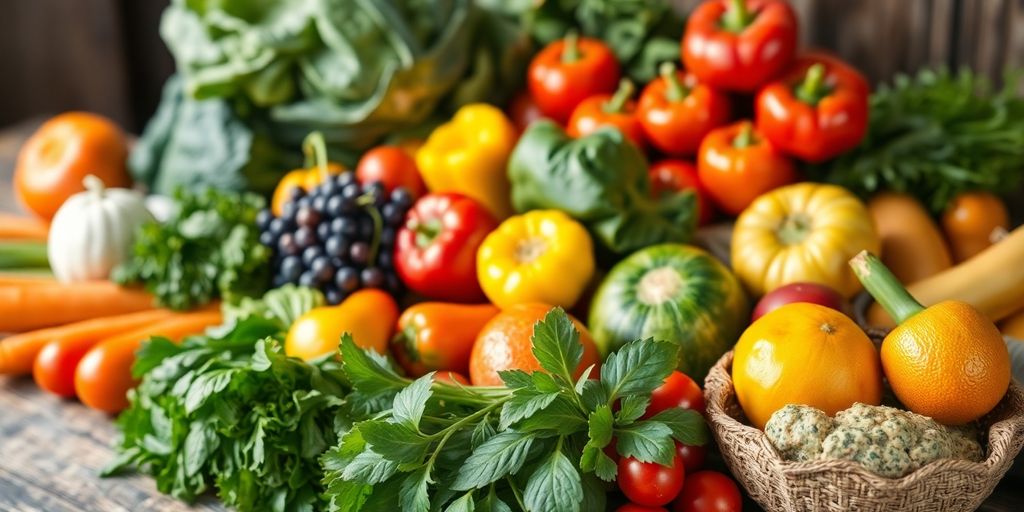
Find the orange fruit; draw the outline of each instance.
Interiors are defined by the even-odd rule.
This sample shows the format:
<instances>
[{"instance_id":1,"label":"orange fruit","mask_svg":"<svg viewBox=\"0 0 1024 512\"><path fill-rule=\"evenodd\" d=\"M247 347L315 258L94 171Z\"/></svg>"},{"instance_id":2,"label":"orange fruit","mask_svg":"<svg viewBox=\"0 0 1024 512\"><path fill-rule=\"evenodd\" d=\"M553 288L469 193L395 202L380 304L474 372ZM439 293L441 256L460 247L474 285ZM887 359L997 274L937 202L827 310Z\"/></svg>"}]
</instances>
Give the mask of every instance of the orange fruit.
<instances>
[{"instance_id":1,"label":"orange fruit","mask_svg":"<svg viewBox=\"0 0 1024 512\"><path fill-rule=\"evenodd\" d=\"M1010 357L999 331L991 321L969 304L957 301L944 301L915 314L891 331L884 341L881 350L882 365L891 387L899 400L911 411L930 417L940 423L951 425L963 424L977 419L992 410L1005 394L1011 378Z\"/></svg>"},{"instance_id":2,"label":"orange fruit","mask_svg":"<svg viewBox=\"0 0 1024 512\"><path fill-rule=\"evenodd\" d=\"M128 151L126 138L123 132L113 121L101 116L84 112L68 112L57 116L45 122L25 143L19 152L13 180L17 196L24 206L43 219L50 220L59 208L71 195L85 190L82 179L89 174L99 177L108 188L121 188L130 187L132 183L126 165Z\"/></svg>"},{"instance_id":3,"label":"orange fruit","mask_svg":"<svg viewBox=\"0 0 1024 512\"><path fill-rule=\"evenodd\" d=\"M732 375L738 401L751 423L761 429L775 411L789 404L809 405L832 415L851 406L856 402L877 405L881 402L883 387L878 352L866 334L846 315L829 307L808 303L791 303L774 310L756 320L741 336L735 347Z\"/></svg>"},{"instance_id":4,"label":"orange fruit","mask_svg":"<svg viewBox=\"0 0 1024 512\"><path fill-rule=\"evenodd\" d=\"M986 192L969 192L958 195L949 205L942 217L942 226L949 240L957 262L964 261L992 245L992 234L1001 229L1004 233L1009 227L1009 216L1005 205L996 195Z\"/></svg>"},{"instance_id":5,"label":"orange fruit","mask_svg":"<svg viewBox=\"0 0 1024 512\"><path fill-rule=\"evenodd\" d=\"M285 354L309 361L338 351L342 334L349 333L357 346L385 354L399 315L398 307L391 295L379 289L368 288L354 292L338 305L314 308L297 319L289 329L285 342Z\"/></svg>"},{"instance_id":6,"label":"orange fruit","mask_svg":"<svg viewBox=\"0 0 1024 512\"><path fill-rule=\"evenodd\" d=\"M498 372L505 370L518 369L529 373L541 370L541 366L533 354L531 341L535 324L543 319L554 306L545 304L532 303L515 305L505 309L487 323L478 335L470 359L470 381L476 386L504 386ZM579 333L584 350L581 362L576 371L576 378L589 366L599 363L598 352L592 338L583 324L579 320L569 315Z\"/></svg>"}]
</instances>

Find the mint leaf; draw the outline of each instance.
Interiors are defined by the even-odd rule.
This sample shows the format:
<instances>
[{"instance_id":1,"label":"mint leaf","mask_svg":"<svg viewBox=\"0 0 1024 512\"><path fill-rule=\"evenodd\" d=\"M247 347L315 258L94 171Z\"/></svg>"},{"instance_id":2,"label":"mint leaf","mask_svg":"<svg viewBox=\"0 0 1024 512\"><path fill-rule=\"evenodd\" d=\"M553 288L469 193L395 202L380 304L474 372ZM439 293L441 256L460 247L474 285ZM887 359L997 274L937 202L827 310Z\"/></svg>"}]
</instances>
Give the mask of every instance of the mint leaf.
<instances>
[{"instance_id":1,"label":"mint leaf","mask_svg":"<svg viewBox=\"0 0 1024 512\"><path fill-rule=\"evenodd\" d=\"M397 422L406 423L414 427L418 427L428 400L432 393L430 388L433 383L433 372L419 378L407 387L396 394L393 405L392 416Z\"/></svg>"},{"instance_id":2,"label":"mint leaf","mask_svg":"<svg viewBox=\"0 0 1024 512\"><path fill-rule=\"evenodd\" d=\"M616 415L616 423L620 425L626 425L635 421L643 415L650 403L650 397L642 395L630 395L623 398L620 403L620 409Z\"/></svg>"},{"instance_id":3,"label":"mint leaf","mask_svg":"<svg viewBox=\"0 0 1024 512\"><path fill-rule=\"evenodd\" d=\"M534 512L562 512L579 511L584 498L580 474L571 462L561 450L556 450L535 470L528 480L523 497L527 510Z\"/></svg>"},{"instance_id":4,"label":"mint leaf","mask_svg":"<svg viewBox=\"0 0 1024 512\"><path fill-rule=\"evenodd\" d=\"M701 446L709 442L709 435L706 423L703 416L699 412L692 410L675 407L661 411L650 420L664 423L672 432L672 437L683 444L693 446Z\"/></svg>"},{"instance_id":5,"label":"mint leaf","mask_svg":"<svg viewBox=\"0 0 1024 512\"><path fill-rule=\"evenodd\" d=\"M574 391L579 395L583 394L586 382L590 380L590 376L597 366L592 364L586 368L577 381L574 387Z\"/></svg>"},{"instance_id":6,"label":"mint leaf","mask_svg":"<svg viewBox=\"0 0 1024 512\"><path fill-rule=\"evenodd\" d=\"M473 500L473 492L469 492L464 495L450 504L445 510L445 512L474 512L475 508L475 504Z\"/></svg>"},{"instance_id":7,"label":"mint leaf","mask_svg":"<svg viewBox=\"0 0 1024 512\"><path fill-rule=\"evenodd\" d=\"M613 435L613 419L611 409L608 405L602 405L590 414L589 420L588 435L589 440L588 445L603 449L611 440Z\"/></svg>"},{"instance_id":8,"label":"mint leaf","mask_svg":"<svg viewBox=\"0 0 1024 512\"><path fill-rule=\"evenodd\" d=\"M649 338L628 343L607 358L601 369L601 381L608 391L609 398L613 400L618 397L636 394L648 395L656 388L661 385L678 364L679 346L673 343L653 340Z\"/></svg>"},{"instance_id":9,"label":"mint leaf","mask_svg":"<svg viewBox=\"0 0 1024 512\"><path fill-rule=\"evenodd\" d=\"M482 512L513 512L512 508L499 498L492 487L486 496L477 501L476 505L476 509Z\"/></svg>"},{"instance_id":10,"label":"mint leaf","mask_svg":"<svg viewBox=\"0 0 1024 512\"><path fill-rule=\"evenodd\" d=\"M516 429L527 432L545 431L546 435L556 434L566 436L571 435L586 428L586 420L577 407L565 397L559 394L554 401L537 413L519 422Z\"/></svg>"},{"instance_id":11,"label":"mint leaf","mask_svg":"<svg viewBox=\"0 0 1024 512\"><path fill-rule=\"evenodd\" d=\"M391 478L398 471L398 463L387 459L382 455L370 449L365 449L356 455L345 467L341 475L343 480L364 483L370 485L377 485Z\"/></svg>"},{"instance_id":12,"label":"mint leaf","mask_svg":"<svg viewBox=\"0 0 1024 512\"><path fill-rule=\"evenodd\" d=\"M624 427L616 429L617 449L622 456L633 457L643 462L655 462L667 466L672 464L675 453L675 446L672 439L672 431L669 427L662 423L646 420Z\"/></svg>"},{"instance_id":13,"label":"mint leaf","mask_svg":"<svg viewBox=\"0 0 1024 512\"><path fill-rule=\"evenodd\" d=\"M419 469L412 472L402 480L399 495L399 501L402 511L415 512L427 512L430 507L430 503L428 493L428 485L430 482L429 468L424 466Z\"/></svg>"},{"instance_id":14,"label":"mint leaf","mask_svg":"<svg viewBox=\"0 0 1024 512\"><path fill-rule=\"evenodd\" d=\"M534 388L538 391L545 393L558 393L562 388L552 375L544 372L537 371L531 374L531 378Z\"/></svg>"},{"instance_id":15,"label":"mint leaf","mask_svg":"<svg viewBox=\"0 0 1024 512\"><path fill-rule=\"evenodd\" d=\"M356 512L360 510L372 492L373 487L370 485L338 479L328 485L327 492L331 497L330 503L330 507L331 512Z\"/></svg>"},{"instance_id":16,"label":"mint leaf","mask_svg":"<svg viewBox=\"0 0 1024 512\"><path fill-rule=\"evenodd\" d=\"M582 401L585 407L590 410L595 410L601 406L610 403L607 390L601 382L596 380L589 380L583 383L581 395Z\"/></svg>"},{"instance_id":17,"label":"mint leaf","mask_svg":"<svg viewBox=\"0 0 1024 512\"><path fill-rule=\"evenodd\" d=\"M583 347L579 340L579 334L569 317L561 308L556 307L549 311L543 320L535 324L532 340L533 348L533 353L542 368L554 375L562 377L566 383L574 382L572 375L582 359Z\"/></svg>"},{"instance_id":18,"label":"mint leaf","mask_svg":"<svg viewBox=\"0 0 1024 512\"><path fill-rule=\"evenodd\" d=\"M340 351L342 356L342 370L352 385L362 394L371 397L387 393L396 392L403 389L409 382L397 374L380 355L374 352L366 351L355 344L351 336L346 332L341 339Z\"/></svg>"},{"instance_id":19,"label":"mint leaf","mask_svg":"<svg viewBox=\"0 0 1024 512\"><path fill-rule=\"evenodd\" d=\"M499 371L498 374L506 386L511 389L519 389L533 386L533 381L530 374L518 369L508 370Z\"/></svg>"},{"instance_id":20,"label":"mint leaf","mask_svg":"<svg viewBox=\"0 0 1024 512\"><path fill-rule=\"evenodd\" d=\"M461 467L451 488L455 490L468 490L482 487L508 475L517 473L525 462L535 435L516 431L506 431L492 437L474 450Z\"/></svg>"},{"instance_id":21,"label":"mint leaf","mask_svg":"<svg viewBox=\"0 0 1024 512\"><path fill-rule=\"evenodd\" d=\"M598 511L607 509L606 485L590 474L584 474L582 478L583 496L583 500L581 504L581 510L586 511Z\"/></svg>"},{"instance_id":22,"label":"mint leaf","mask_svg":"<svg viewBox=\"0 0 1024 512\"><path fill-rule=\"evenodd\" d=\"M505 429L517 422L533 415L538 411L543 409L552 403L558 396L558 392L550 393L542 393L530 388L524 388L515 391L512 398L503 404L500 416L499 429Z\"/></svg>"},{"instance_id":23,"label":"mint leaf","mask_svg":"<svg viewBox=\"0 0 1024 512\"><path fill-rule=\"evenodd\" d=\"M358 425L363 437L373 450L388 459L401 464L421 461L424 457L430 440L423 436L413 427L405 423L394 423L378 420L362 422Z\"/></svg>"},{"instance_id":24,"label":"mint leaf","mask_svg":"<svg viewBox=\"0 0 1024 512\"><path fill-rule=\"evenodd\" d=\"M617 475L617 463L602 450L597 450L597 453L595 457L595 463L594 474L604 481L610 482L614 481Z\"/></svg>"},{"instance_id":25,"label":"mint leaf","mask_svg":"<svg viewBox=\"0 0 1024 512\"><path fill-rule=\"evenodd\" d=\"M470 444L471 444L471 449L474 450L494 436L497 433L491 424L486 418L479 422L472 432Z\"/></svg>"}]
</instances>

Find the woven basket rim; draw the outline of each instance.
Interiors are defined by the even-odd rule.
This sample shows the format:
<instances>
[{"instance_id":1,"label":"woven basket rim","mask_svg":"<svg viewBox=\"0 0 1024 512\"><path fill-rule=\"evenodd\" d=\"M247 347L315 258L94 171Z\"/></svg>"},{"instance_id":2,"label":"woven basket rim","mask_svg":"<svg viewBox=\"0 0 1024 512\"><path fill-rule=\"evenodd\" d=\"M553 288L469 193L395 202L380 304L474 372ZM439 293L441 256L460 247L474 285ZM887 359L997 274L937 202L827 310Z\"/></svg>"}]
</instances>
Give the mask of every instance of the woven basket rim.
<instances>
[{"instance_id":1,"label":"woven basket rim","mask_svg":"<svg viewBox=\"0 0 1024 512\"><path fill-rule=\"evenodd\" d=\"M819 475L824 472L849 474L877 488L895 489L908 488L936 473L948 472L953 469L964 470L979 474L993 473L1008 458L1012 461L1020 450L1020 445L1002 451L993 449L991 435L986 436L985 449L988 457L978 462L961 459L941 459L933 461L901 477L891 478L872 473L856 462L840 459L828 459L809 461L794 461L783 459L761 430L739 421L721 407L720 395L729 391L735 400L731 371L734 352L730 350L720 358L710 372L721 375L720 382L731 389L721 389L717 386L706 385L705 391L709 421L713 428L743 429L754 434L762 451L774 457L774 461L783 476L802 477L809 475ZM987 428L988 434L995 428L1008 428L1015 432L1024 431L1024 410L1017 409L1008 417L992 423ZM996 410L1008 402L1024 403L1024 391L1012 378L1008 389ZM710 373L706 383L713 381Z\"/></svg>"}]
</instances>

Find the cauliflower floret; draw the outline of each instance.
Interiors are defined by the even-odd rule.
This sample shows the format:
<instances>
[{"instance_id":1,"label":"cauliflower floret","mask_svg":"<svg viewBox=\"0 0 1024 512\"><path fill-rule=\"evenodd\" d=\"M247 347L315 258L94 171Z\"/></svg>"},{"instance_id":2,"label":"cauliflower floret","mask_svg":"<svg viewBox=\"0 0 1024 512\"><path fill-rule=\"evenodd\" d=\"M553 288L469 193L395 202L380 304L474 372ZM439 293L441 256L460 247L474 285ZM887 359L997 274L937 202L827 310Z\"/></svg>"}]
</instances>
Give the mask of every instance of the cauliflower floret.
<instances>
[{"instance_id":1,"label":"cauliflower floret","mask_svg":"<svg viewBox=\"0 0 1024 512\"><path fill-rule=\"evenodd\" d=\"M902 476L934 460L945 458L960 458L975 461L981 460L983 453L975 432L968 428L952 428L943 426L926 417L890 407L858 404L836 414L835 418L829 418L824 412L810 406L788 405L774 414L766 425L765 432L769 440L785 459L800 461L819 459L843 459L858 462L870 471L883 476L896 477Z\"/></svg>"},{"instance_id":2,"label":"cauliflower floret","mask_svg":"<svg viewBox=\"0 0 1024 512\"><path fill-rule=\"evenodd\" d=\"M833 428L833 420L821 410L808 406L791 404L784 407L773 414L766 425L765 432L770 441L785 459L800 461L810 460L818 456L822 450L822 443L827 435Z\"/></svg>"}]
</instances>

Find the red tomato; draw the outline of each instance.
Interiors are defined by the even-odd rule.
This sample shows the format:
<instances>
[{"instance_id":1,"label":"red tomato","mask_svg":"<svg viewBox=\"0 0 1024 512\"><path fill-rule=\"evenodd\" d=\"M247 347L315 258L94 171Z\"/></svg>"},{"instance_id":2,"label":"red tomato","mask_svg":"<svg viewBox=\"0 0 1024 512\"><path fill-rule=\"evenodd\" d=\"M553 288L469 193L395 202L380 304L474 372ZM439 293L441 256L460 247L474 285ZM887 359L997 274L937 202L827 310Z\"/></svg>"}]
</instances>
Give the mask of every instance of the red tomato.
<instances>
[{"instance_id":1,"label":"red tomato","mask_svg":"<svg viewBox=\"0 0 1024 512\"><path fill-rule=\"evenodd\" d=\"M83 346L76 350L62 350L60 340L55 340L46 344L36 357L33 367L33 377L38 386L42 389L65 398L71 398L75 397L74 380L75 370L82 358L91 346Z\"/></svg>"},{"instance_id":2,"label":"red tomato","mask_svg":"<svg viewBox=\"0 0 1024 512\"><path fill-rule=\"evenodd\" d=\"M673 512L740 512L742 508L742 498L736 483L729 477L721 473L713 471L699 471L688 476L682 491L673 506Z\"/></svg>"},{"instance_id":3,"label":"red tomato","mask_svg":"<svg viewBox=\"0 0 1024 512\"><path fill-rule=\"evenodd\" d=\"M507 110L509 117L519 132L522 133L533 122L546 117L537 104L532 98L529 91L523 91L515 96L509 105Z\"/></svg>"},{"instance_id":4,"label":"red tomato","mask_svg":"<svg viewBox=\"0 0 1024 512\"><path fill-rule=\"evenodd\" d=\"M708 195L708 190L699 179L697 167L692 163L683 160L667 159L655 163L649 167L648 173L651 184L651 195L656 198L664 192L671 192L691 189L695 192L698 206L699 218L699 225L707 225L713 218L715 213L712 202Z\"/></svg>"},{"instance_id":5,"label":"red tomato","mask_svg":"<svg viewBox=\"0 0 1024 512\"><path fill-rule=\"evenodd\" d=\"M622 458L618 464L618 483L619 487L629 500L633 503L650 507L656 507L664 505L672 501L680 492L683 487L685 476L682 460L676 455L670 468L654 462L646 463L631 457Z\"/></svg>"},{"instance_id":6,"label":"red tomato","mask_svg":"<svg viewBox=\"0 0 1024 512\"><path fill-rule=\"evenodd\" d=\"M378 146L365 153L356 167L356 178L362 184L366 184L376 181L382 182L389 193L395 188L400 186L406 188L415 199L426 193L426 188L414 160L406 150L397 146Z\"/></svg>"},{"instance_id":7,"label":"red tomato","mask_svg":"<svg viewBox=\"0 0 1024 512\"><path fill-rule=\"evenodd\" d=\"M630 81L624 79L614 95L600 94L589 97L579 104L573 112L567 125L567 133L574 138L578 138L588 135L605 126L611 126L616 128L639 148L643 149L646 145L646 141L642 126L636 114L636 103L631 98L634 91L634 86Z\"/></svg>"},{"instance_id":8,"label":"red tomato","mask_svg":"<svg viewBox=\"0 0 1024 512\"><path fill-rule=\"evenodd\" d=\"M616 509L616 512L667 512L666 508L660 507L650 507L634 504L636 503L628 503L623 505Z\"/></svg>"},{"instance_id":9,"label":"red tomato","mask_svg":"<svg viewBox=\"0 0 1024 512\"><path fill-rule=\"evenodd\" d=\"M651 401L643 417L649 418L666 409L676 407L694 410L704 415L706 407L704 397L699 385L688 376L678 371L674 371L663 384L652 392Z\"/></svg>"},{"instance_id":10,"label":"red tomato","mask_svg":"<svg viewBox=\"0 0 1024 512\"><path fill-rule=\"evenodd\" d=\"M683 462L685 471L688 474L698 470L703 466L706 456L706 446L695 446L687 445L676 442L676 447L677 453Z\"/></svg>"},{"instance_id":11,"label":"red tomato","mask_svg":"<svg viewBox=\"0 0 1024 512\"><path fill-rule=\"evenodd\" d=\"M612 50L600 39L581 37L571 32L565 38L551 43L535 55L528 68L527 82L532 97L542 112L559 123L565 123L578 105L585 99L595 94L610 93L615 90L620 76L620 67Z\"/></svg>"}]
</instances>

